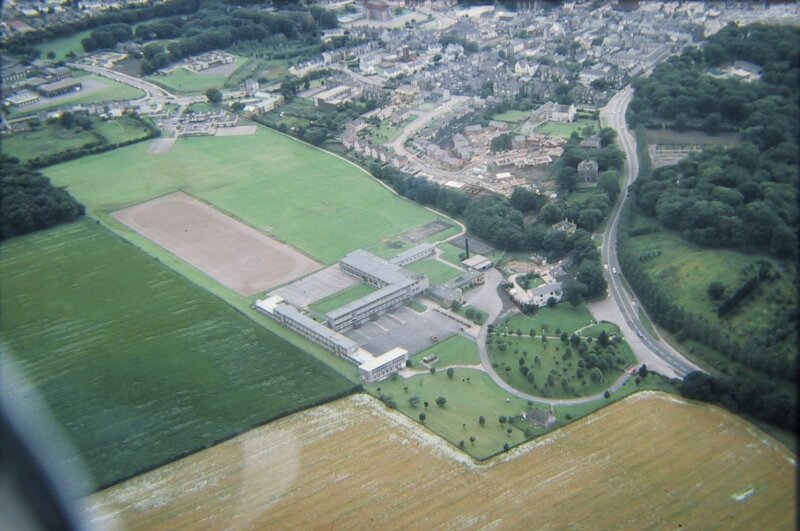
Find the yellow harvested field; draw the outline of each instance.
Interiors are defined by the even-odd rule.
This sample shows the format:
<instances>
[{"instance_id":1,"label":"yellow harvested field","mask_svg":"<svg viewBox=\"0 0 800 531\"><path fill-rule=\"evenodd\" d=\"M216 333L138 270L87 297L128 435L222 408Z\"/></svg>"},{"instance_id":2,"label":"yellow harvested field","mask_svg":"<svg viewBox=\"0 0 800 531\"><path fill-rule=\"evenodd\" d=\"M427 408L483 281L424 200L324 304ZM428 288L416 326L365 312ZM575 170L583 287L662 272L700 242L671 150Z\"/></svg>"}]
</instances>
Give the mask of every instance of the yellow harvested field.
<instances>
[{"instance_id":1,"label":"yellow harvested field","mask_svg":"<svg viewBox=\"0 0 800 531\"><path fill-rule=\"evenodd\" d=\"M436 529L469 528L515 529L700 528L793 529L795 522L796 467L794 454L747 422L720 409L657 393L640 393L485 464L477 464L411 420L362 394L296 414L101 492L86 500L86 513L94 524L129 528L186 529L260 528L271 529Z\"/></svg>"}]
</instances>

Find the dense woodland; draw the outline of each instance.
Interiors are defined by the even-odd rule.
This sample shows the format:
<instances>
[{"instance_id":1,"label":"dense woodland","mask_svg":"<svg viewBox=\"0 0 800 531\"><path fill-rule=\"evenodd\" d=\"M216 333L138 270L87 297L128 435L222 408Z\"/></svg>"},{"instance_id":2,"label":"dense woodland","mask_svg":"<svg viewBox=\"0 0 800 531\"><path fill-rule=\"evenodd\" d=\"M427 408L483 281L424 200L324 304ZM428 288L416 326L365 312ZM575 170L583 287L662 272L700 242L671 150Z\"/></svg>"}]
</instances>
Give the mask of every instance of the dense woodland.
<instances>
[{"instance_id":1,"label":"dense woodland","mask_svg":"<svg viewBox=\"0 0 800 531\"><path fill-rule=\"evenodd\" d=\"M725 247L787 259L797 258L798 204L798 107L796 98L800 68L800 29L762 26L739 27L731 25L716 34L702 50L693 48L657 67L652 77L635 81L636 94L630 108L629 120L637 125L638 142L644 144L644 126L666 124L678 129L697 128L714 135L719 131L739 132L742 143L733 147L709 149L693 154L676 165L652 170L644 152L638 181L631 188L636 210L670 229L677 230L684 239L708 248ZM645 257L633 255L626 240L657 229L655 225L631 228L629 209L620 226L620 259L625 275L652 317L680 340L692 339L715 350L736 364L749 368L748 372L717 365L723 374L692 374L679 387L687 397L714 402L736 412L745 413L774 424L794 428L796 403L776 380L798 381L796 338L798 307L795 293L780 293L775 282L784 275L794 275L793 267L774 267L769 260L756 260L739 272L738 277L713 282L701 296L714 298L718 306L717 319L697 315L677 305L669 292L646 274ZM760 332L735 337L725 319L747 303L748 297L759 291L770 294L770 302L779 309ZM762 79L753 82L713 76L708 72L736 61L750 61L762 69Z\"/></svg>"},{"instance_id":2,"label":"dense woodland","mask_svg":"<svg viewBox=\"0 0 800 531\"><path fill-rule=\"evenodd\" d=\"M685 239L709 247L729 247L768 253L780 258L797 257L798 204L797 192L800 181L798 147L800 109L797 102L798 80L800 73L800 28L755 26L746 27L728 26L713 37L703 51L693 48L656 68L653 76L635 81L636 93L629 119L635 124L646 124L656 120L670 121L676 126L695 120L710 134L722 129L739 132L743 143L733 148L708 150L692 155L675 166L662 168L639 180L635 186L637 205L648 215L655 217L666 227L680 231ZM752 82L710 76L708 67L741 60L753 62L763 69L762 80Z\"/></svg>"},{"instance_id":3,"label":"dense woodland","mask_svg":"<svg viewBox=\"0 0 800 531\"><path fill-rule=\"evenodd\" d=\"M51 227L63 222L74 221L83 215L85 211L84 206L76 201L71 195L62 188L54 187L49 179L37 171L31 170L19 164L18 160L0 153L0 240Z\"/></svg>"}]
</instances>

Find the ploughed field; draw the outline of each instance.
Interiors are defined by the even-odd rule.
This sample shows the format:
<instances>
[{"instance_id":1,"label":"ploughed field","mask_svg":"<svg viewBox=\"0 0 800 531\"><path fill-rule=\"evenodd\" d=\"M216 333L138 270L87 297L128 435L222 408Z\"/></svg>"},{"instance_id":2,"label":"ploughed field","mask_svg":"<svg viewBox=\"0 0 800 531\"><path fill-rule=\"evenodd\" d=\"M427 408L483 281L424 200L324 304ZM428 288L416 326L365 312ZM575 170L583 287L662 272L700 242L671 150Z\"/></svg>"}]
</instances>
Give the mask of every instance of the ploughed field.
<instances>
[{"instance_id":1,"label":"ploughed field","mask_svg":"<svg viewBox=\"0 0 800 531\"><path fill-rule=\"evenodd\" d=\"M131 476L281 416L348 392L352 384L327 366L257 324L232 307L93 222L86 220L3 242L0 249L1 307L0 321L6 355L40 393L55 420L85 462L91 481L85 488L97 488ZM3 394L27 400L25 384L4 382Z\"/></svg>"},{"instance_id":2,"label":"ploughed field","mask_svg":"<svg viewBox=\"0 0 800 531\"><path fill-rule=\"evenodd\" d=\"M85 514L95 523L120 524L132 529L218 528L329 529L574 528L694 528L793 529L795 521L796 466L793 454L742 419L720 409L658 393L647 392L634 395L484 465L477 465L422 427L365 395L353 396L288 417L88 497Z\"/></svg>"}]
</instances>

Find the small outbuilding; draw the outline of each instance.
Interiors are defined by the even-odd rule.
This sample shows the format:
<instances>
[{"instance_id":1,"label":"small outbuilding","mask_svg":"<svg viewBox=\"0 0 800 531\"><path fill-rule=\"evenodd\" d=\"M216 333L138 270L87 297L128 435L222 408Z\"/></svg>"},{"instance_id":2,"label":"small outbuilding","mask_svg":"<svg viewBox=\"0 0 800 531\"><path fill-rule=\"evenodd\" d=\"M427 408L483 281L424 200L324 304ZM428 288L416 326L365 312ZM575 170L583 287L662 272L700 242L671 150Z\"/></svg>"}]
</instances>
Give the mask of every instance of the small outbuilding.
<instances>
[{"instance_id":1,"label":"small outbuilding","mask_svg":"<svg viewBox=\"0 0 800 531\"><path fill-rule=\"evenodd\" d=\"M489 259L484 256L476 254L462 261L463 265L471 269L478 271L484 271L491 268L494 264Z\"/></svg>"}]
</instances>

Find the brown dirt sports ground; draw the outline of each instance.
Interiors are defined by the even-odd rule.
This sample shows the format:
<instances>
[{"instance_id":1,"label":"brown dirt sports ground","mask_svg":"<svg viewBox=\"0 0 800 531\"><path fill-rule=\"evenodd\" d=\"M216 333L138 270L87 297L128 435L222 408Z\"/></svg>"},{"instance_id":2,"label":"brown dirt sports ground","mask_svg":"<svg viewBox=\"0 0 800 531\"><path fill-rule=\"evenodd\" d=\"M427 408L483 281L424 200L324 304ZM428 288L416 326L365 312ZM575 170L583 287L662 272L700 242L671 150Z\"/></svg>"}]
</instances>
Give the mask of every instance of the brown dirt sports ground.
<instances>
[{"instance_id":1,"label":"brown dirt sports ground","mask_svg":"<svg viewBox=\"0 0 800 531\"><path fill-rule=\"evenodd\" d=\"M747 422L720 409L657 393L639 393L483 465L475 465L464 455L416 423L365 395L358 395L293 415L94 495L85 502L89 523L138 529L442 529L465 528L520 529L598 529L685 528L794 529L796 515L794 455Z\"/></svg>"},{"instance_id":2,"label":"brown dirt sports ground","mask_svg":"<svg viewBox=\"0 0 800 531\"><path fill-rule=\"evenodd\" d=\"M219 282L240 294L246 296L283 284L320 268L320 264L289 246L273 239L245 224L182 192L176 192L115 212L113 216L129 227L181 258Z\"/></svg>"}]
</instances>

